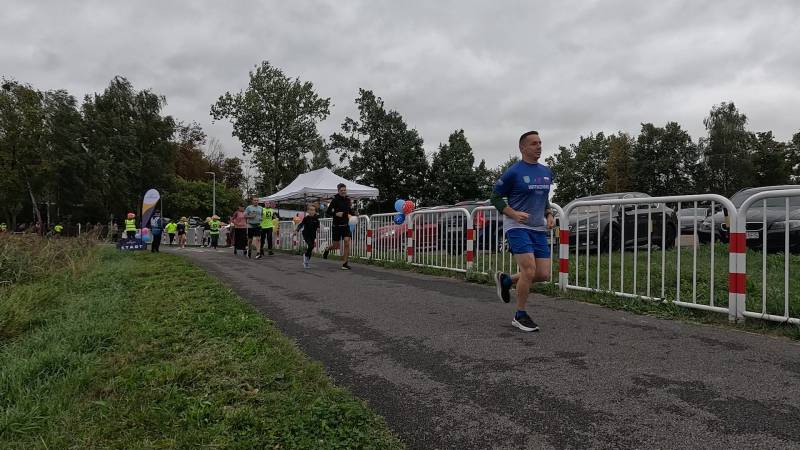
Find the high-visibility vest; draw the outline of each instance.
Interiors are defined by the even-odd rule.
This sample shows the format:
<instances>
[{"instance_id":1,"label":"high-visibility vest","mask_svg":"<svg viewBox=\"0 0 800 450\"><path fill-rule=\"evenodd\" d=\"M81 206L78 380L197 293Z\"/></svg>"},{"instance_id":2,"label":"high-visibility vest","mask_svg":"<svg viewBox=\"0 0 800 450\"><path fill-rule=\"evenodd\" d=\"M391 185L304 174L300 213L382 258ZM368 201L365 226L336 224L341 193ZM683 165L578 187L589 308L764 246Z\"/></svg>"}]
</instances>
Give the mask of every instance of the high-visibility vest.
<instances>
[{"instance_id":1,"label":"high-visibility vest","mask_svg":"<svg viewBox=\"0 0 800 450\"><path fill-rule=\"evenodd\" d=\"M54 231L57 233L61 233L63 229L63 226L59 224L58 224L54 226Z\"/></svg>"},{"instance_id":2,"label":"high-visibility vest","mask_svg":"<svg viewBox=\"0 0 800 450\"><path fill-rule=\"evenodd\" d=\"M136 231L136 223L135 219L126 219L125 222L125 230L126 232L131 231Z\"/></svg>"},{"instance_id":3,"label":"high-visibility vest","mask_svg":"<svg viewBox=\"0 0 800 450\"><path fill-rule=\"evenodd\" d=\"M221 224L219 220L213 220L209 222L210 228L210 234L215 235L219 234Z\"/></svg>"},{"instance_id":4,"label":"high-visibility vest","mask_svg":"<svg viewBox=\"0 0 800 450\"><path fill-rule=\"evenodd\" d=\"M166 230L168 234L173 234L176 232L177 228L177 224L175 222L171 222L166 225Z\"/></svg>"},{"instance_id":5,"label":"high-visibility vest","mask_svg":"<svg viewBox=\"0 0 800 450\"><path fill-rule=\"evenodd\" d=\"M1 223L3 224L0 224L0 232L4 232L7 231L7 225L5 223Z\"/></svg>"},{"instance_id":6,"label":"high-visibility vest","mask_svg":"<svg viewBox=\"0 0 800 450\"><path fill-rule=\"evenodd\" d=\"M273 209L264 207L266 208L262 208L262 215L261 228L273 228Z\"/></svg>"}]
</instances>

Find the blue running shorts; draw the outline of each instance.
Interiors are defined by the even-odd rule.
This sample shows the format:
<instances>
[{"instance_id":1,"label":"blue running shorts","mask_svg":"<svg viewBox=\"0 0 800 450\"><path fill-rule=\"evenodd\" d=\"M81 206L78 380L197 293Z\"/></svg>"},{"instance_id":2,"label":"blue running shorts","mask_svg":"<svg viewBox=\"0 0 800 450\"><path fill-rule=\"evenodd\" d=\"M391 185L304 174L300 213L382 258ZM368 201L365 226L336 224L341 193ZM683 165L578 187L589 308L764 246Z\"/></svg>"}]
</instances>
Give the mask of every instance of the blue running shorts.
<instances>
[{"instance_id":1,"label":"blue running shorts","mask_svg":"<svg viewBox=\"0 0 800 450\"><path fill-rule=\"evenodd\" d=\"M506 238L509 244L509 247L512 254L518 254L533 253L535 258L551 258L550 248L547 237L547 232L534 230L523 228L514 228L506 231Z\"/></svg>"}]
</instances>

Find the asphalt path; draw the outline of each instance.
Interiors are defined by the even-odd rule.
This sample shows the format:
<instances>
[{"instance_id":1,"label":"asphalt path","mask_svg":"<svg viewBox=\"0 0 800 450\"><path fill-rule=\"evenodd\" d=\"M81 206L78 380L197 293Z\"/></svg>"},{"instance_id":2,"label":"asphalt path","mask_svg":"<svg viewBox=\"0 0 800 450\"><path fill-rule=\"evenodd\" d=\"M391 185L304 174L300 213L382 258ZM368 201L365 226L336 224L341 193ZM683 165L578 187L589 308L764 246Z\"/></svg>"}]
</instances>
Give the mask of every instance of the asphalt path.
<instances>
[{"instance_id":1,"label":"asphalt path","mask_svg":"<svg viewBox=\"0 0 800 450\"><path fill-rule=\"evenodd\" d=\"M234 256L231 250L161 248L181 254L223 281L270 319L313 359L321 362L335 383L348 389L366 401L412 449L515 448L800 448L800 343L731 329L642 316L570 300L532 295L528 310L542 331L528 334L511 327L514 306L498 301L494 288L452 279L352 263L353 271L341 271L337 262L313 258L311 270L303 270L301 256L280 254L257 261Z\"/></svg>"}]
</instances>

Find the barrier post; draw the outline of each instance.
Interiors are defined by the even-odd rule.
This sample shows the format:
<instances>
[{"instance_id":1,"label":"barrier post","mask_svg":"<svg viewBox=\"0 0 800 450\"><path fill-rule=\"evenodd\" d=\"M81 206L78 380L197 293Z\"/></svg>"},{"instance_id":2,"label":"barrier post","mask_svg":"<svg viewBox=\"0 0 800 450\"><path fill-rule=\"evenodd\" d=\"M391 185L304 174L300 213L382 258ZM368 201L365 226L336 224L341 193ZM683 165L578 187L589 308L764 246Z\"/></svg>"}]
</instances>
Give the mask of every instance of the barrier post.
<instances>
[{"instance_id":1,"label":"barrier post","mask_svg":"<svg viewBox=\"0 0 800 450\"><path fill-rule=\"evenodd\" d=\"M373 231L371 227L371 224L368 223L368 228L366 232L366 258L368 259L372 259L372 243Z\"/></svg>"},{"instance_id":2,"label":"barrier post","mask_svg":"<svg viewBox=\"0 0 800 450\"><path fill-rule=\"evenodd\" d=\"M560 290L567 290L569 272L569 243L570 239L569 220L568 214L572 211L566 211L566 213L562 215L559 222L560 226L559 233L559 286Z\"/></svg>"},{"instance_id":3,"label":"barrier post","mask_svg":"<svg viewBox=\"0 0 800 450\"><path fill-rule=\"evenodd\" d=\"M468 272L472 270L474 265L474 249L475 233L474 224L468 224L467 232L466 253L466 269Z\"/></svg>"},{"instance_id":4,"label":"barrier post","mask_svg":"<svg viewBox=\"0 0 800 450\"><path fill-rule=\"evenodd\" d=\"M406 217L407 227L407 261L409 264L413 263L414 249L414 230L413 225L414 213L412 213Z\"/></svg>"},{"instance_id":5,"label":"barrier post","mask_svg":"<svg viewBox=\"0 0 800 450\"><path fill-rule=\"evenodd\" d=\"M729 216L731 220L729 243L729 319L730 322L744 321L744 317L746 294L746 228L744 220L740 220L741 218L737 211L730 211Z\"/></svg>"}]
</instances>

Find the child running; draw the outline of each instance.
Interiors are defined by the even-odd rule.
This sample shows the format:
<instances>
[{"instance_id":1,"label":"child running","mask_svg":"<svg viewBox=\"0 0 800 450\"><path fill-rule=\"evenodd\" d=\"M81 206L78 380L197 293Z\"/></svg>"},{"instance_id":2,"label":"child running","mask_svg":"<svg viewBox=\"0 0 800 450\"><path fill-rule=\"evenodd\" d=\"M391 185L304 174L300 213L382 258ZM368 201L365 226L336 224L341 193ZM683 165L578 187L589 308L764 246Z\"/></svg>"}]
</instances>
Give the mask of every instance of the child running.
<instances>
[{"instance_id":1,"label":"child running","mask_svg":"<svg viewBox=\"0 0 800 450\"><path fill-rule=\"evenodd\" d=\"M186 217L182 217L177 225L178 243L180 249L184 249L187 241L186 231L188 227L188 220Z\"/></svg>"},{"instance_id":2,"label":"child running","mask_svg":"<svg viewBox=\"0 0 800 450\"><path fill-rule=\"evenodd\" d=\"M315 205L309 203L305 216L300 224L298 224L297 230L298 232L302 230L302 235L306 245L306 249L303 260L303 267L306 269L310 268L310 260L314 246L316 237L320 224Z\"/></svg>"}]
</instances>

